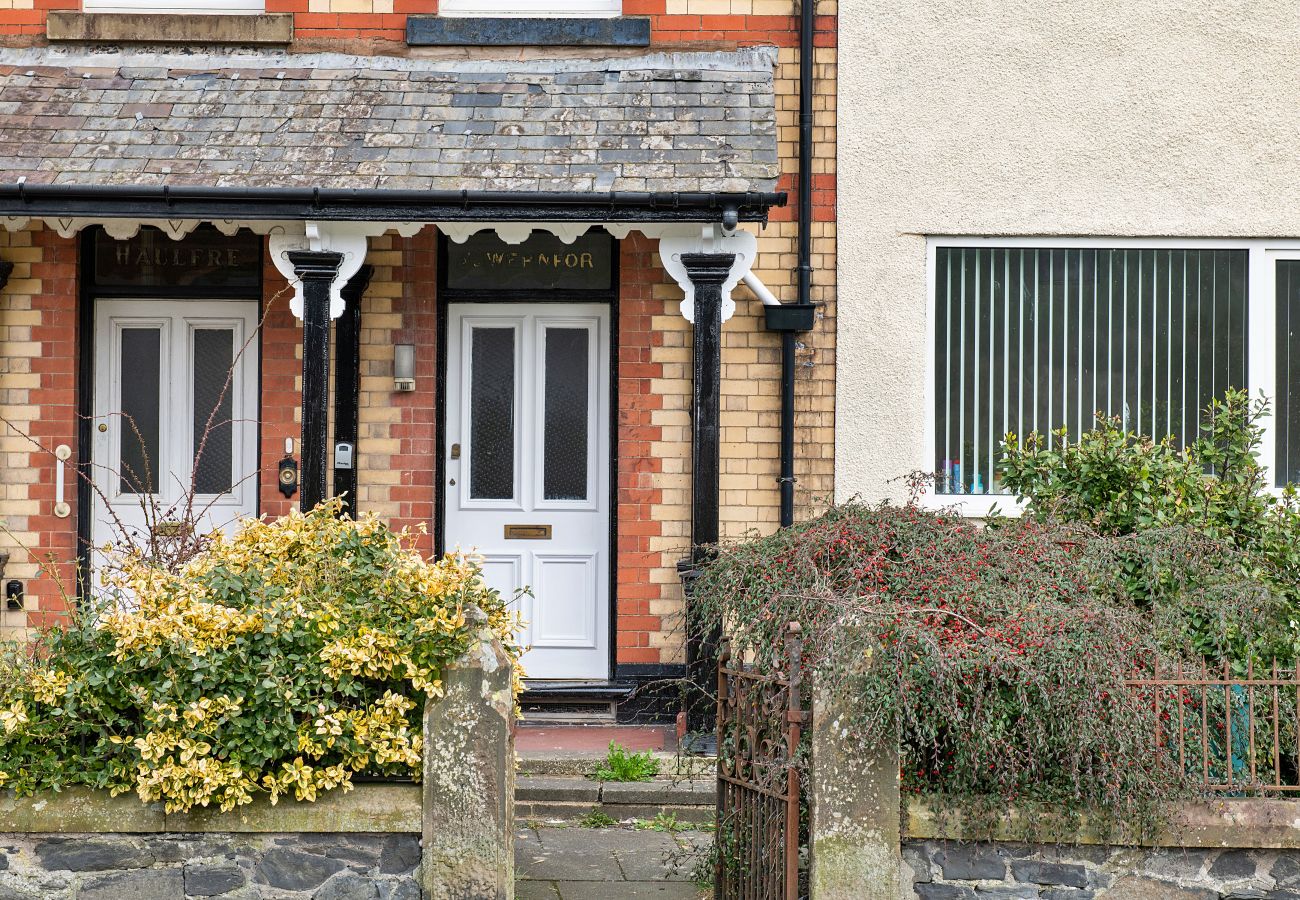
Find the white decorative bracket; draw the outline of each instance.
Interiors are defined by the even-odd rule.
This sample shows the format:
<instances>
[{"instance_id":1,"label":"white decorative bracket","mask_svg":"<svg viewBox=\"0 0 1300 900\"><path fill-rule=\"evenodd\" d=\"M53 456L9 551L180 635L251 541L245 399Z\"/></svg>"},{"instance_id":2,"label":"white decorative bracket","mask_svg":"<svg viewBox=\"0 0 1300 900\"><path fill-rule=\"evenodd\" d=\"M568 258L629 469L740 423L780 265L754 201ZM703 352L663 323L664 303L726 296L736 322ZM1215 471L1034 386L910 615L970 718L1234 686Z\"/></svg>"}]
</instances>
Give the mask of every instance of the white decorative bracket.
<instances>
[{"instance_id":1,"label":"white decorative bracket","mask_svg":"<svg viewBox=\"0 0 1300 900\"><path fill-rule=\"evenodd\" d=\"M341 293L342 289L365 262L370 230L365 223L319 222L307 221L302 234L273 234L269 240L269 252L274 265L295 291L290 303L291 312L301 320L303 313L303 287L288 257L289 252L298 250L329 251L342 254L343 259L338 272L331 286L330 317L336 319L342 315L346 305Z\"/></svg>"},{"instance_id":2,"label":"white decorative bracket","mask_svg":"<svg viewBox=\"0 0 1300 900\"><path fill-rule=\"evenodd\" d=\"M662 265L684 291L684 298L680 305L682 315L690 322L694 322L694 287L681 260L682 254L701 253L732 253L736 257L727 279L722 286L722 322L728 321L735 312L735 304L730 293L751 268L757 256L757 236L750 231L738 230L724 235L717 225L708 224L692 234L669 233L660 237L659 248Z\"/></svg>"},{"instance_id":3,"label":"white decorative bracket","mask_svg":"<svg viewBox=\"0 0 1300 900\"><path fill-rule=\"evenodd\" d=\"M435 223L438 229L454 243L459 244L465 243L471 235L484 230L493 230L504 243L511 245L521 244L530 237L533 231L545 231L554 235L565 244L571 244L593 227L593 223L579 222L442 222Z\"/></svg>"},{"instance_id":4,"label":"white decorative bracket","mask_svg":"<svg viewBox=\"0 0 1300 900\"><path fill-rule=\"evenodd\" d=\"M302 319L303 299L302 286L287 255L290 250L328 251L342 253L343 259L339 271L331 287L331 318L336 319L343 314L345 303L341 291L365 262L369 238L393 231L403 237L411 238L423 229L424 222L370 222L308 221L303 224L303 232L298 234L280 233L272 234L269 240L269 250L273 263L294 289L294 295L289 304L296 318Z\"/></svg>"}]
</instances>

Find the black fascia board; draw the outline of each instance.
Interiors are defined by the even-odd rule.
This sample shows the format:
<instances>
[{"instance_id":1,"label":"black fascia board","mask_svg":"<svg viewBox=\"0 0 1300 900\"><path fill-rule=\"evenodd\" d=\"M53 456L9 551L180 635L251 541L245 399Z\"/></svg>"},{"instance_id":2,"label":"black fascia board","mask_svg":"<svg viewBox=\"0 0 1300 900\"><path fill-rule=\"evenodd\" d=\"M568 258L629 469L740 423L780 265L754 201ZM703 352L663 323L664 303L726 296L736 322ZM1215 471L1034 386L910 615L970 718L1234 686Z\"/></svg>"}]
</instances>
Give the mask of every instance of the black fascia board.
<instances>
[{"instance_id":1,"label":"black fascia board","mask_svg":"<svg viewBox=\"0 0 1300 900\"><path fill-rule=\"evenodd\" d=\"M786 205L785 192L533 192L240 187L31 184L19 183L0 184L0 216L51 216L121 218L229 220L233 219L414 222L459 221L575 221L643 223L714 222L730 225L740 222L766 222L769 208Z\"/></svg>"}]
</instances>

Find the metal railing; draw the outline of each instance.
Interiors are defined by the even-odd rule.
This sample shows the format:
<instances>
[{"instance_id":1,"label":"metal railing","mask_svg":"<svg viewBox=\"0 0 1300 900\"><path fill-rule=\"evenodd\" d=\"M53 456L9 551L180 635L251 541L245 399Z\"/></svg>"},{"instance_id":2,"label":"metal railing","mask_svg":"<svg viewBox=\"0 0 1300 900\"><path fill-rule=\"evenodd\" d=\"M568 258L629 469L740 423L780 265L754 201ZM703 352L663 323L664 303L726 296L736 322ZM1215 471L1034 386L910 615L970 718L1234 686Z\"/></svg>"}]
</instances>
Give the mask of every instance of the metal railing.
<instances>
[{"instance_id":1,"label":"metal railing","mask_svg":"<svg viewBox=\"0 0 1300 900\"><path fill-rule=\"evenodd\" d=\"M1154 715L1154 749L1172 765L1207 791L1248 794L1295 794L1300 788L1300 669L1280 667L1276 659L1262 673L1249 663L1243 678L1235 676L1228 664L1189 666L1177 663L1170 672L1157 665L1150 677L1131 677L1125 683Z\"/></svg>"},{"instance_id":2,"label":"metal railing","mask_svg":"<svg viewBox=\"0 0 1300 900\"><path fill-rule=\"evenodd\" d=\"M805 715L801 703L801 640L799 624L791 623L786 637L784 671L761 675L732 659L729 643L724 639L718 666L718 788L714 896L720 900L796 900L800 896L801 782L797 758Z\"/></svg>"}]
</instances>

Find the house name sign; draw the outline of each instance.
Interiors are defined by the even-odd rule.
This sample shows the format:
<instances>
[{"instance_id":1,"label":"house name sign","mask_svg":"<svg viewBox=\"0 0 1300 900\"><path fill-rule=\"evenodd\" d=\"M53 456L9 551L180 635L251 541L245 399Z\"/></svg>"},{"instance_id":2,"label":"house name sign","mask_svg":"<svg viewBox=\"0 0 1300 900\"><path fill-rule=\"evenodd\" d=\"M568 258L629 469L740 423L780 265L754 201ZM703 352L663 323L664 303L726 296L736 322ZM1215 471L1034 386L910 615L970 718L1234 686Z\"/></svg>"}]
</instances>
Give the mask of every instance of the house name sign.
<instances>
[{"instance_id":1,"label":"house name sign","mask_svg":"<svg viewBox=\"0 0 1300 900\"><path fill-rule=\"evenodd\" d=\"M156 228L142 227L133 238L117 241L100 229L94 234L95 285L101 288L160 288L237 290L257 288L260 284L262 261L262 238L244 230L231 237L210 226L200 226L183 239L174 240Z\"/></svg>"},{"instance_id":2,"label":"house name sign","mask_svg":"<svg viewBox=\"0 0 1300 900\"><path fill-rule=\"evenodd\" d=\"M567 244L553 234L537 231L520 244L508 244L490 230L474 233L462 244L447 242L446 287L452 290L481 291L609 291L613 285L615 244L611 235L602 231L590 232Z\"/></svg>"}]
</instances>

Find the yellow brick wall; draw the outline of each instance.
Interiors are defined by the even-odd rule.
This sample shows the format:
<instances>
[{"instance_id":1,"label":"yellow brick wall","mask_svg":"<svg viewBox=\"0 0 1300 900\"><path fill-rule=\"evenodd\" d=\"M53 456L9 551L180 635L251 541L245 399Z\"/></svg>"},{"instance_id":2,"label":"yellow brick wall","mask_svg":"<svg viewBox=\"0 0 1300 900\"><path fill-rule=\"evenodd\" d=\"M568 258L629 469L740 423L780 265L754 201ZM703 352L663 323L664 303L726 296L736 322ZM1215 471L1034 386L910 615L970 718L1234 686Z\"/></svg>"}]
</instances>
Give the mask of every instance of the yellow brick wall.
<instances>
[{"instance_id":1,"label":"yellow brick wall","mask_svg":"<svg viewBox=\"0 0 1300 900\"><path fill-rule=\"evenodd\" d=\"M779 512L780 336L765 330L760 302L742 285L733 292L738 312L723 328L723 353L720 528L724 541L776 530ZM651 637L651 646L660 647L663 662L684 662L681 624L682 602L675 565L686 553L690 538L690 328L677 311L682 292L669 278L654 288L664 307L653 326L664 333L663 347L656 347L651 359L664 365L664 379L656 386L666 399L657 419L665 426L662 443L654 450L664 461L658 481L664 500L654 511L664 533L650 542L660 559L651 579L664 586L662 598L650 602L650 613L664 618L665 630ZM796 339L795 518L809 518L825 508L834 496L836 240L833 190L827 206L816 194L812 233L813 301L819 305L815 330ZM790 211L780 211L760 236L755 273L784 303L796 300L797 226ZM835 86L837 55L835 48L819 48L815 55L814 136L814 175L835 177ZM798 167L798 51L780 50L776 87L780 155L787 172ZM677 0L699 14L728 0ZM790 4L782 2L767 14L789 14ZM768 0L737 0L757 7Z\"/></svg>"},{"instance_id":2,"label":"yellow brick wall","mask_svg":"<svg viewBox=\"0 0 1300 900\"><path fill-rule=\"evenodd\" d=\"M0 259L15 263L9 286L0 290L0 549L12 554L4 578L32 579L38 566L35 550L40 537L28 528L28 518L39 511L39 502L29 497L30 485L36 475L29 465L32 446L26 435L30 434L36 412L32 404L34 389L39 388L40 375L32 371L32 361L39 356L40 345L31 341L31 326L39 324L40 314L32 308L31 263L40 261L41 251L32 245L32 233L28 231L13 233L0 229ZM22 614L0 611L0 640L15 637L14 629L26 625Z\"/></svg>"},{"instance_id":3,"label":"yellow brick wall","mask_svg":"<svg viewBox=\"0 0 1300 900\"><path fill-rule=\"evenodd\" d=\"M75 241L63 238L36 224L15 233L0 228L0 258L15 265L8 282L0 291L0 550L11 554L4 580L19 579L25 586L24 611L11 611L0 606L0 639L23 638L29 625L40 624L42 615L65 608L68 595L75 592L75 516L77 483L75 455L66 466L65 498L74 514L65 519L54 516L54 448L61 444L76 447L75 321Z\"/></svg>"}]
</instances>

